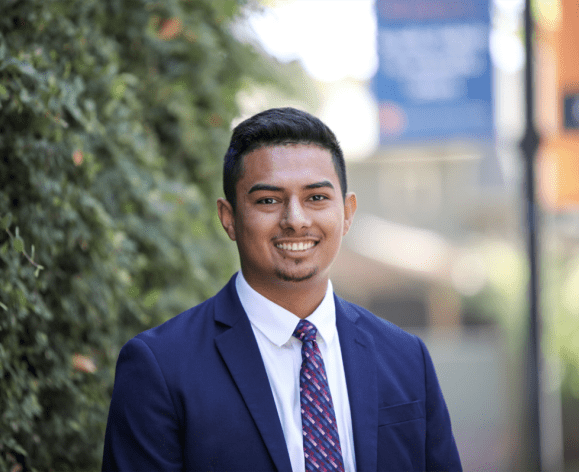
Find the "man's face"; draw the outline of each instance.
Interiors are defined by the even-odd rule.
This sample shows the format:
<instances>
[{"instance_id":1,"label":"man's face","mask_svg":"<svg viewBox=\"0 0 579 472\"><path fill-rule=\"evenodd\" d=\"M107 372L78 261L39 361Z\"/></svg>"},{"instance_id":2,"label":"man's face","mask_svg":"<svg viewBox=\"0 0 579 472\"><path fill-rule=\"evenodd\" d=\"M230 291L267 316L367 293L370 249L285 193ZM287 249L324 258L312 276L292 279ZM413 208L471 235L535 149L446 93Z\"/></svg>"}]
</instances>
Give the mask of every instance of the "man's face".
<instances>
[{"instance_id":1,"label":"man's face","mask_svg":"<svg viewBox=\"0 0 579 472\"><path fill-rule=\"evenodd\" d=\"M279 288L279 284L296 284L327 283L329 267L337 255L342 239L350 227L356 207L355 194L349 194L343 199L338 176L335 169L330 151L315 145L291 144L258 148L243 158L243 173L236 187L237 203L235 213L227 200L218 200L219 217L230 238L237 243L243 275L251 286L263 294L273 286Z\"/></svg>"}]
</instances>

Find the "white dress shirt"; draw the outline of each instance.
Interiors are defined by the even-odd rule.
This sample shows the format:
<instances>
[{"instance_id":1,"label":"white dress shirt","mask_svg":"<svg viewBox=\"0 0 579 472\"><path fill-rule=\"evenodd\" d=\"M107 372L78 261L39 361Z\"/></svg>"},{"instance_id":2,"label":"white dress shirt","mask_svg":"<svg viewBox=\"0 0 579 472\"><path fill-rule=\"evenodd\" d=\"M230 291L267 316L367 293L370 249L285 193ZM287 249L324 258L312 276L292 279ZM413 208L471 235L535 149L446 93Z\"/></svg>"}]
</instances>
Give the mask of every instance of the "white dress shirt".
<instances>
[{"instance_id":1,"label":"white dress shirt","mask_svg":"<svg viewBox=\"0 0 579 472\"><path fill-rule=\"evenodd\" d=\"M249 318L265 367L288 449L293 472L305 472L300 401L299 379L302 360L301 352L302 342L292 335L300 319L292 313L264 297L250 286L239 271L236 281L236 287L241 303ZM330 390L334 406L345 471L356 472L351 414L339 340L336 327L336 316L332 285L329 280L326 294L320 305L307 319L318 328L317 341L324 362Z\"/></svg>"}]
</instances>

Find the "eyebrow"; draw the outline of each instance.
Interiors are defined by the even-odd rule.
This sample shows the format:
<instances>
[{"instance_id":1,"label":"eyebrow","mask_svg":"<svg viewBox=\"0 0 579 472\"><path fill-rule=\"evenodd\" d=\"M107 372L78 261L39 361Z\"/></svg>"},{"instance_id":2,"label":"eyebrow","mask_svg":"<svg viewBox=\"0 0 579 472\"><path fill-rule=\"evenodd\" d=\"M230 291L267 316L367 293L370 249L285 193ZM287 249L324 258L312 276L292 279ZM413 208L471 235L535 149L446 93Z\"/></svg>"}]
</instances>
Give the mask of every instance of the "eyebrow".
<instances>
[{"instance_id":1,"label":"eyebrow","mask_svg":"<svg viewBox=\"0 0 579 472\"><path fill-rule=\"evenodd\" d=\"M333 184L329 181L328 180L324 180L324 181L313 183L306 186L305 185L305 189L328 188L334 189L334 188Z\"/></svg>"},{"instance_id":2,"label":"eyebrow","mask_svg":"<svg viewBox=\"0 0 579 472\"><path fill-rule=\"evenodd\" d=\"M271 185L263 184L254 184L256 185L252 186L248 192L248 194L258 191L274 191L274 192L283 190L282 188Z\"/></svg>"},{"instance_id":3,"label":"eyebrow","mask_svg":"<svg viewBox=\"0 0 579 472\"><path fill-rule=\"evenodd\" d=\"M271 185L265 184L256 184L252 186L248 192L248 194L258 191L269 191L278 192L283 191L283 188ZM327 180L317 182L304 186L304 189L308 190L312 189L323 188L329 188L334 189L333 184Z\"/></svg>"}]
</instances>

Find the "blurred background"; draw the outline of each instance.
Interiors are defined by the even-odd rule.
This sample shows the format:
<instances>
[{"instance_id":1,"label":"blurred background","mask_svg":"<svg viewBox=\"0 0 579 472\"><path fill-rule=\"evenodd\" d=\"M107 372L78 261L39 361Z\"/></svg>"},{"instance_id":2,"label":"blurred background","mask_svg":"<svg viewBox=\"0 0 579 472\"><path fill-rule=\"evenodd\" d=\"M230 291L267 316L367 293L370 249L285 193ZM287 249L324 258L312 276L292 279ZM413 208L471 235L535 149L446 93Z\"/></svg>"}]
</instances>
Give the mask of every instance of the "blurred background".
<instances>
[{"instance_id":1,"label":"blurred background","mask_svg":"<svg viewBox=\"0 0 579 472\"><path fill-rule=\"evenodd\" d=\"M431 351L450 412L465 471L540 470L579 470L579 55L579 17L573 0L536 0L532 3L535 117L541 141L533 163L536 200L529 205L522 142L526 128L524 0L266 0L251 2L228 0L106 1L6 0L0 8L0 312L0 468L14 472L33 470L99 470L102 440L118 350L130 337L213 295L238 267L235 248L224 236L215 214L215 199L221 195L221 162L233 126L257 112L275 106L295 106L317 115L334 130L346 154L350 189L359 197L356 220L333 267L332 280L337 293L423 338ZM533 373L528 361L533 355L531 275L537 265L538 367ZM532 256L528 249L530 219L537 244ZM538 376L538 406L533 402L533 375Z\"/></svg>"}]
</instances>

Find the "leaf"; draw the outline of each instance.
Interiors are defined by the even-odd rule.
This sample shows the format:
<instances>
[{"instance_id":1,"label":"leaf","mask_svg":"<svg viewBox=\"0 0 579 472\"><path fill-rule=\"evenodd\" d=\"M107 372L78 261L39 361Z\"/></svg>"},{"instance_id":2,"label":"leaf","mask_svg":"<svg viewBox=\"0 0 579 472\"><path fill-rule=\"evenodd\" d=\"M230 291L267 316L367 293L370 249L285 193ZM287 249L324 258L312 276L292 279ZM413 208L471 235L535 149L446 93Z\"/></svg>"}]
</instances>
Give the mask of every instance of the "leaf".
<instances>
[{"instance_id":1,"label":"leaf","mask_svg":"<svg viewBox=\"0 0 579 472\"><path fill-rule=\"evenodd\" d=\"M0 99L3 99L8 98L9 94L7 89L1 83L0 86Z\"/></svg>"},{"instance_id":2,"label":"leaf","mask_svg":"<svg viewBox=\"0 0 579 472\"><path fill-rule=\"evenodd\" d=\"M44 267L40 265L39 264L36 268L35 273L34 271L34 275L37 279L38 278L40 271L44 269Z\"/></svg>"},{"instance_id":3,"label":"leaf","mask_svg":"<svg viewBox=\"0 0 579 472\"><path fill-rule=\"evenodd\" d=\"M158 289L153 289L146 294L143 301L143 305L147 308L149 308L153 307L156 303L162 292Z\"/></svg>"},{"instance_id":4,"label":"leaf","mask_svg":"<svg viewBox=\"0 0 579 472\"><path fill-rule=\"evenodd\" d=\"M15 238L13 241L13 247L15 251L20 253L24 252L24 241L20 238Z\"/></svg>"},{"instance_id":5,"label":"leaf","mask_svg":"<svg viewBox=\"0 0 579 472\"><path fill-rule=\"evenodd\" d=\"M19 289L18 289L14 291L15 297L17 299L19 306L24 307L26 306L27 302L27 300L25 294Z\"/></svg>"},{"instance_id":6,"label":"leaf","mask_svg":"<svg viewBox=\"0 0 579 472\"><path fill-rule=\"evenodd\" d=\"M12 219L12 215L10 212L3 217L0 223L1 229L5 229L4 230L8 229L11 223Z\"/></svg>"},{"instance_id":7,"label":"leaf","mask_svg":"<svg viewBox=\"0 0 579 472\"><path fill-rule=\"evenodd\" d=\"M114 98L118 100L122 99L125 93L126 89L126 83L120 78L116 78L113 83L111 87L111 94Z\"/></svg>"}]
</instances>

